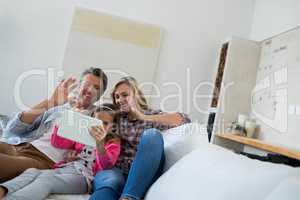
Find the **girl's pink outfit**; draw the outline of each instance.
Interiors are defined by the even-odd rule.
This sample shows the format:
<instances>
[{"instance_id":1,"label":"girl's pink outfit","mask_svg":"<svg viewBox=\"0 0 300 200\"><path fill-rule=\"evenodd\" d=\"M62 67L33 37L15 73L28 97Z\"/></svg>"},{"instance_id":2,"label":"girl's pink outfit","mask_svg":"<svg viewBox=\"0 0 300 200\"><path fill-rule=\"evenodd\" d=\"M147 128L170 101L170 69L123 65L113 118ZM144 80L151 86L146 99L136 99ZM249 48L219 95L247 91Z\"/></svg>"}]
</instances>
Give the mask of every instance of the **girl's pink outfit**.
<instances>
[{"instance_id":1,"label":"girl's pink outfit","mask_svg":"<svg viewBox=\"0 0 300 200\"><path fill-rule=\"evenodd\" d=\"M92 175L95 175L97 172L105 169L109 169L113 168L113 167L117 161L119 156L121 147L119 142L117 142L113 139L106 142L104 146L105 151L106 152L102 155L99 154L96 148L90 147L87 146L77 142L61 137L57 135L58 128L56 125L53 130L53 133L51 137L51 143L54 147L64 149L75 150L76 152L79 156L80 160L79 161L75 161L71 162L78 162L82 160L83 160L83 167L87 168L91 168L92 172L91 176ZM69 164L62 161L60 162L55 164L54 168L61 167L68 165ZM86 177L89 178L91 177Z\"/></svg>"}]
</instances>

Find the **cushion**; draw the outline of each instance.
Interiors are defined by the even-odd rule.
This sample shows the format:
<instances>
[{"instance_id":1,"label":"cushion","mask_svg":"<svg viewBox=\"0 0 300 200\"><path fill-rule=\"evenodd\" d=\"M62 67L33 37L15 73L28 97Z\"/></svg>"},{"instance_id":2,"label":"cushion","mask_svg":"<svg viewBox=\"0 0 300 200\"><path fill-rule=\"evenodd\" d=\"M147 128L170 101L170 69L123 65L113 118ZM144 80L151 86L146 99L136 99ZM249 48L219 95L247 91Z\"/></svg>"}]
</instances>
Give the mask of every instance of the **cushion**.
<instances>
[{"instance_id":1,"label":"cushion","mask_svg":"<svg viewBox=\"0 0 300 200\"><path fill-rule=\"evenodd\" d=\"M300 198L300 189L299 191L300 185L300 178L299 176L297 177L291 177L284 180L280 182L280 183L268 196L265 200L299 200Z\"/></svg>"},{"instance_id":2,"label":"cushion","mask_svg":"<svg viewBox=\"0 0 300 200\"><path fill-rule=\"evenodd\" d=\"M197 123L188 123L190 124L185 124L181 126L173 128L163 132L164 142L164 147L166 159L164 169L164 171L166 171L175 163L184 156L197 148L203 143L208 143L208 139L206 129L207 128Z\"/></svg>"},{"instance_id":3,"label":"cushion","mask_svg":"<svg viewBox=\"0 0 300 200\"><path fill-rule=\"evenodd\" d=\"M251 159L241 155L236 154L224 148L211 144L202 143L199 148L193 151L184 157L175 164L152 185L147 194L145 200L155 200L159 199L170 200L197 200L201 199L218 200L230 199L231 200L242 200L265 199L270 192L275 188L280 181L288 177L300 175L299 169L279 164L275 164Z\"/></svg>"}]
</instances>

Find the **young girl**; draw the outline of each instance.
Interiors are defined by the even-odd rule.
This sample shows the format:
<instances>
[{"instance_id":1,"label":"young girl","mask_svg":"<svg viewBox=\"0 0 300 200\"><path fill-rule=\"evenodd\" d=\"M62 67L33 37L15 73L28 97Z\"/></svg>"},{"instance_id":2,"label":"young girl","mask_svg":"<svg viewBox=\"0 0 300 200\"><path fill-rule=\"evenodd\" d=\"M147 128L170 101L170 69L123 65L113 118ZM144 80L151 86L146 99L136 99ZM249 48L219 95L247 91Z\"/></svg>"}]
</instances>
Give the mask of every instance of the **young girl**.
<instances>
[{"instance_id":1,"label":"young girl","mask_svg":"<svg viewBox=\"0 0 300 200\"><path fill-rule=\"evenodd\" d=\"M31 168L27 170L19 176L11 180L0 185L0 199L4 198L8 200L12 199L17 200L41 200L46 199L49 195L54 193L59 194L83 194L89 192L91 188L91 183L95 174L100 171L106 169L110 169L115 165L120 153L120 141L117 135L111 132L116 112L112 104L103 104L94 111L93 116L103 121L103 126L94 126L89 129L90 134L96 139L96 148L90 147L61 137L57 135L58 126L54 128L51 140L52 145L58 148L68 149L72 150L63 162L56 163L54 170L40 170Z\"/></svg>"}]
</instances>

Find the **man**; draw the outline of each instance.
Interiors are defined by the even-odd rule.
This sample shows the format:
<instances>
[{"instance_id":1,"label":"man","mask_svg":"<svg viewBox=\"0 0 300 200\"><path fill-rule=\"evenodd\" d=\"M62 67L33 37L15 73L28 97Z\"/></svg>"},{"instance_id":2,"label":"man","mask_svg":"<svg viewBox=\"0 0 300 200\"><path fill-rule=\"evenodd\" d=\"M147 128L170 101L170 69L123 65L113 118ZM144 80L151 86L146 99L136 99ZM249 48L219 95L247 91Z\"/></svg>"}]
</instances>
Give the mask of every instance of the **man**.
<instances>
[{"instance_id":1,"label":"man","mask_svg":"<svg viewBox=\"0 0 300 200\"><path fill-rule=\"evenodd\" d=\"M4 142L0 142L0 182L4 182L17 176L27 169L29 168L46 169L51 169L54 163L63 159L63 155L67 152L64 150L55 148L51 144L51 138L52 130L55 120L61 116L61 112L67 109L72 109L89 114L92 111L93 105L101 96L107 88L107 77L101 69L97 68L90 68L82 73L79 90L77 95L73 97L71 102L69 92L74 85L76 81L73 77L66 80L62 80L55 90L50 99L45 100L28 110L16 114L7 125L3 133Z\"/></svg>"}]
</instances>

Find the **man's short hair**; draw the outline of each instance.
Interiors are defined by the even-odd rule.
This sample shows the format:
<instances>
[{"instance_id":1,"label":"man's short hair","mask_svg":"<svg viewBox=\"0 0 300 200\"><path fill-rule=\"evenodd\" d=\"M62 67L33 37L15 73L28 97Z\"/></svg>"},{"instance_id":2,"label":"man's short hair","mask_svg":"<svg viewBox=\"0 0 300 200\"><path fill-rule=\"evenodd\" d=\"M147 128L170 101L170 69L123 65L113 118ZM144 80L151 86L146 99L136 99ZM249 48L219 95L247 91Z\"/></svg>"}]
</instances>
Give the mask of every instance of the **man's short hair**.
<instances>
[{"instance_id":1,"label":"man's short hair","mask_svg":"<svg viewBox=\"0 0 300 200\"><path fill-rule=\"evenodd\" d=\"M103 94L107 88L108 80L106 75L102 69L93 67L90 67L90 68L86 70L82 73L81 78L82 78L86 75L91 74L95 76L100 78L102 81L101 94Z\"/></svg>"}]
</instances>

